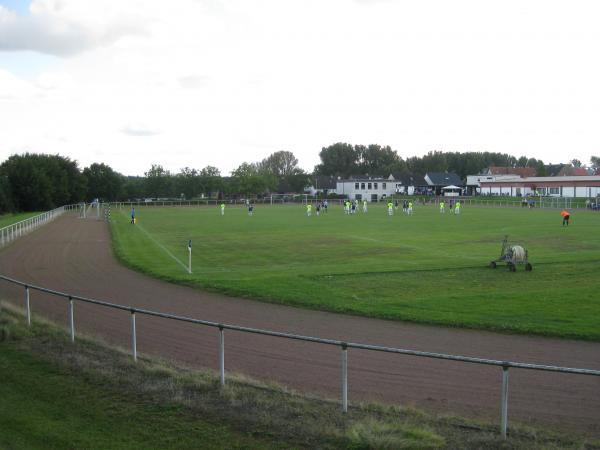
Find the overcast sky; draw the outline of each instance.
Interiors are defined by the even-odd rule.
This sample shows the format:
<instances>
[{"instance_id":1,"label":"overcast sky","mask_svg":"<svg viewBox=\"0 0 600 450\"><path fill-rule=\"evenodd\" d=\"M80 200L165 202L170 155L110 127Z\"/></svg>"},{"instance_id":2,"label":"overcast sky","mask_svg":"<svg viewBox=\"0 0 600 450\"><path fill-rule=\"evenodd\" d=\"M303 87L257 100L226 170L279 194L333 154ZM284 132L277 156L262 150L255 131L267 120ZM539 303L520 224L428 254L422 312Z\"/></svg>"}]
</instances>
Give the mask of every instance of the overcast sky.
<instances>
[{"instance_id":1,"label":"overcast sky","mask_svg":"<svg viewBox=\"0 0 600 450\"><path fill-rule=\"evenodd\" d=\"M307 171L319 162L319 149L336 142L391 145L403 158L433 151L495 151L540 158L547 162L564 162L576 157L587 164L591 155L600 155L600 5L599 1L507 0L500 2L445 0L395 1L387 0L179 0L0 0L0 160L24 151L58 153L78 160L81 166L103 161L124 174L141 175L155 162L174 172L183 167L217 166L225 175L244 161L257 161L278 150L293 151Z\"/></svg>"}]
</instances>

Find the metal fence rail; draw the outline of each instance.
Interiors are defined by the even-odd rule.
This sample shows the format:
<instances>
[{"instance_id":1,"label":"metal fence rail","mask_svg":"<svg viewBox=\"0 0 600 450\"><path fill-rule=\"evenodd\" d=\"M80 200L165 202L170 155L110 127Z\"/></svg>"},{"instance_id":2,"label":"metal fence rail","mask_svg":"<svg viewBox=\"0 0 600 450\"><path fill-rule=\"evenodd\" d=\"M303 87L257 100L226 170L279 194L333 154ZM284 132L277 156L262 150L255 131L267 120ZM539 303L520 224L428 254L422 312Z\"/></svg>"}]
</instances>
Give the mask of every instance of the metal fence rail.
<instances>
[{"instance_id":1,"label":"metal fence rail","mask_svg":"<svg viewBox=\"0 0 600 450\"><path fill-rule=\"evenodd\" d=\"M68 299L68 312L70 335L71 342L75 341L74 303L78 301L124 311L131 313L131 332L132 358L137 361L137 355L136 314L140 314L216 328L219 332L219 368L221 385L225 385L225 354L224 331L229 330L335 346L340 347L342 353L341 358L342 367L341 384L342 410L347 413L348 403L348 363L347 352L349 348L455 361L460 362L497 366L502 368L501 409L500 432L503 438L506 438L508 423L508 373L510 368L545 371L594 376L600 376L600 370L573 368L480 358L396 348L358 343L300 335L196 319L189 317L153 311L69 294L30 284L1 275L0 280L21 286L25 288L25 311L28 325L31 325L30 291L33 290Z\"/></svg>"},{"instance_id":2,"label":"metal fence rail","mask_svg":"<svg viewBox=\"0 0 600 450\"><path fill-rule=\"evenodd\" d=\"M472 196L449 197L397 195L379 199L377 203L386 203L390 199L407 200L412 201L417 205L439 205L439 201L459 200L463 206L475 206L495 208L519 208L530 207L529 203L524 204L522 200L518 197ZM206 198L194 200L171 200L135 201L109 202L102 203L102 207L109 206L116 209L129 209L133 207L188 207L217 206L224 202L227 206L246 206L246 199L229 198L223 199ZM308 196L290 196L286 198L271 196L267 196L260 198L252 198L251 203L258 205L290 205L311 203L315 204L327 199L329 206L341 206L347 198L325 198L306 195ZM598 209L591 207L597 203L586 204L585 199L579 198L549 197L535 197L533 205L536 209L586 209L591 211Z\"/></svg>"},{"instance_id":3,"label":"metal fence rail","mask_svg":"<svg viewBox=\"0 0 600 450\"><path fill-rule=\"evenodd\" d=\"M77 209L80 205L65 205L29 218L23 220L4 227L0 229L0 247L4 246L24 235L57 218L65 212Z\"/></svg>"}]
</instances>

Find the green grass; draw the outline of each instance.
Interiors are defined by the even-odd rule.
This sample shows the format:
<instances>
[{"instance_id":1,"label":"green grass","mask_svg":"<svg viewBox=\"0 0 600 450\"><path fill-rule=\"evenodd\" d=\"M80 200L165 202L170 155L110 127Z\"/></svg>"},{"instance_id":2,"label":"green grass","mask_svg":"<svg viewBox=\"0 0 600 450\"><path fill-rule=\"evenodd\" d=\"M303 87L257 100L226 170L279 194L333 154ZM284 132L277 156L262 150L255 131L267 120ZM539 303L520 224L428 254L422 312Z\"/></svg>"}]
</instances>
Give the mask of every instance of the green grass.
<instances>
[{"instance_id":1,"label":"green grass","mask_svg":"<svg viewBox=\"0 0 600 450\"><path fill-rule=\"evenodd\" d=\"M234 430L228 425L203 420L185 411L180 404L166 402L156 403L134 391L117 387L91 373L83 376L63 361L57 362L68 354L67 349L60 355L54 355L55 361L50 361L12 345L0 342L0 372L2 376L0 389L0 449L125 449L154 448L158 449L235 448L271 448L270 444ZM56 338L56 334L45 333L45 340ZM34 338L27 336L31 340L43 338L39 333ZM66 343L63 336L58 342Z\"/></svg>"},{"instance_id":2,"label":"green grass","mask_svg":"<svg viewBox=\"0 0 600 450\"><path fill-rule=\"evenodd\" d=\"M577 435L577 430L563 429L552 431L525 426L511 419L508 442L499 437L497 419L488 422L428 413L400 406L351 403L347 414L341 413L338 399L328 400L299 394L272 383L266 384L228 372L226 387L221 388L216 373L194 370L141 355L135 364L128 353L79 335L74 345L64 330L36 317L30 327L26 327L22 312L0 303L0 449L151 449L188 448L217 449L221 448L330 449L505 449L521 449L534 450L599 448L597 439Z\"/></svg>"},{"instance_id":3,"label":"green grass","mask_svg":"<svg viewBox=\"0 0 600 450\"><path fill-rule=\"evenodd\" d=\"M382 206L372 205L367 215L345 216L339 207L330 207L329 213L307 218L303 206L258 207L253 217L248 217L244 209L229 207L222 218L216 208L137 208L137 226L129 225L127 210L113 213L112 234L116 254L127 265L158 278L233 295L298 306L389 319L593 340L600 341L600 305L597 276L600 266L600 214L583 211L574 213L570 227L562 227L558 210L464 207L461 216L442 215L432 206L416 206L414 217L408 217L400 212L389 218ZM521 265L515 274L501 266L494 271L486 266L499 255L503 235L527 248L535 270L526 273ZM193 275L186 272L188 238L193 240Z\"/></svg>"},{"instance_id":4,"label":"green grass","mask_svg":"<svg viewBox=\"0 0 600 450\"><path fill-rule=\"evenodd\" d=\"M12 224L40 214L40 212L29 212L25 213L12 213L0 215L0 228L2 228Z\"/></svg>"}]
</instances>

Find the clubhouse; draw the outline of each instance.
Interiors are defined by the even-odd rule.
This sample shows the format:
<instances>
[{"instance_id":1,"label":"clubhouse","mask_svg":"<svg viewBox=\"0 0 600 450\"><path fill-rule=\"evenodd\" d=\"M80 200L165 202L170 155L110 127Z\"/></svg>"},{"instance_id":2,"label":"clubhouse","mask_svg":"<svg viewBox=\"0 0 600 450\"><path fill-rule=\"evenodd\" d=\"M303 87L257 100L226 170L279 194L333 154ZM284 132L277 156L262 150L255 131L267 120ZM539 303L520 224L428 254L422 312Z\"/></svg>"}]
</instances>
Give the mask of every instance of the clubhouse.
<instances>
[{"instance_id":1,"label":"clubhouse","mask_svg":"<svg viewBox=\"0 0 600 450\"><path fill-rule=\"evenodd\" d=\"M512 177L506 176L489 180L482 176L479 180L480 187L479 194L484 195L502 195L520 197L518 196L538 195L573 198L571 197L581 197L594 198L600 195L600 175L588 176L566 176L544 177L520 177L516 175Z\"/></svg>"}]
</instances>

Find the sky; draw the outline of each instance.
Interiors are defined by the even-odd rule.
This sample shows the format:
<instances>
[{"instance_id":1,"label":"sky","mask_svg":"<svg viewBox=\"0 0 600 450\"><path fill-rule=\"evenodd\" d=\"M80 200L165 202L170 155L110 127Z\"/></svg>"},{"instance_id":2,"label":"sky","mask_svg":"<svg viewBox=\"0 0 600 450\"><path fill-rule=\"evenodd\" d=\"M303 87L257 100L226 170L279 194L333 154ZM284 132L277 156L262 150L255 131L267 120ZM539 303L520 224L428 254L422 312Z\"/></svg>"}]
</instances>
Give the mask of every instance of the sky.
<instances>
[{"instance_id":1,"label":"sky","mask_svg":"<svg viewBox=\"0 0 600 450\"><path fill-rule=\"evenodd\" d=\"M15 153L34 152L58 154L77 160L82 168L94 162L104 162L125 175L142 175L154 162L175 173L184 167L216 166L226 175L244 161L256 162L281 149L293 152L304 169L312 171L321 148L337 142L389 145L404 158L434 151L492 151L541 159L548 163L566 162L576 157L584 163L600 152L600 43L600 1L511 0L488 2L476 0L423 0L416 2L385 0L181 0L174 2L149 0L0 0L0 161Z\"/></svg>"}]
</instances>

